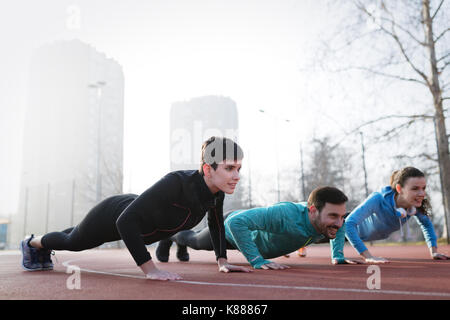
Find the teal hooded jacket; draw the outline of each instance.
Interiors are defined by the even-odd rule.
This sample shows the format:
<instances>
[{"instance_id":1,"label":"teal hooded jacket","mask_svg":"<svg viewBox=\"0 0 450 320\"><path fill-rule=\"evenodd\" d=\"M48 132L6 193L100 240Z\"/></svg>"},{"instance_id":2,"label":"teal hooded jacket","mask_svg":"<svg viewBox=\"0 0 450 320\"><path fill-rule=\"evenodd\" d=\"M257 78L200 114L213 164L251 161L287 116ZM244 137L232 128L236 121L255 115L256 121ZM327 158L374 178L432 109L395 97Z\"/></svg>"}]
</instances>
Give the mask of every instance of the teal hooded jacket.
<instances>
[{"instance_id":1,"label":"teal hooded jacket","mask_svg":"<svg viewBox=\"0 0 450 320\"><path fill-rule=\"evenodd\" d=\"M318 233L309 221L307 203L280 202L268 207L261 207L244 210L235 211L228 215L224 222L226 239L245 256L249 263L255 268L259 269L262 265L272 262L266 259L278 257L295 251L300 248L319 241L326 237ZM343 259L343 252L339 250L338 246L332 246L332 259ZM345 235L344 230L339 230L336 237L345 241Z\"/></svg>"}]
</instances>

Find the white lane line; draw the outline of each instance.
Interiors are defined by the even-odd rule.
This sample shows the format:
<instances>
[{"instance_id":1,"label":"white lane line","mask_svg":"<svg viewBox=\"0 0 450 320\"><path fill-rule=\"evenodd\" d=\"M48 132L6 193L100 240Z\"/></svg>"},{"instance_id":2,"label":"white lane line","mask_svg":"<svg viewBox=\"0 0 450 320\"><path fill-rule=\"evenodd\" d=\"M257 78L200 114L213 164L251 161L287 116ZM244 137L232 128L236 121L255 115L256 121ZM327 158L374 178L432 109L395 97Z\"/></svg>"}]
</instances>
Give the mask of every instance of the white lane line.
<instances>
[{"instance_id":1,"label":"white lane line","mask_svg":"<svg viewBox=\"0 0 450 320\"><path fill-rule=\"evenodd\" d=\"M313 287L301 286L268 285L258 284L222 283L178 280L175 282L180 283L196 285L219 286L238 287L273 289L302 290L308 291L345 292L380 294L408 295L419 296L430 296L450 298L450 293L440 292L431 292L409 291L390 290L372 289L373 290L365 289L339 288ZM81 271L90 273L130 278L141 279L147 279L143 276L131 275L116 273L79 268ZM78 261L76 260L70 260L62 263L64 267L69 267L71 262Z\"/></svg>"}]
</instances>

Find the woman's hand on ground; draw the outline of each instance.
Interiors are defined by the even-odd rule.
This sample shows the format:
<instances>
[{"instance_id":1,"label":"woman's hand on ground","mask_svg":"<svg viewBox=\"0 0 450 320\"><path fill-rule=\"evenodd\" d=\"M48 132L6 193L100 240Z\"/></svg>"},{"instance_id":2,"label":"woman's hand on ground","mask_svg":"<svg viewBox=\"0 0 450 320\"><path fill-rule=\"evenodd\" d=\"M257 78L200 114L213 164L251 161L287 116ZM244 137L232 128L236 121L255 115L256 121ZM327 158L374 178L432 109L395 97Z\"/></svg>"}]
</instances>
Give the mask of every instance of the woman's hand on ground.
<instances>
[{"instance_id":1,"label":"woman's hand on ground","mask_svg":"<svg viewBox=\"0 0 450 320\"><path fill-rule=\"evenodd\" d=\"M434 252L436 253L432 253L432 258L435 260L446 260L450 259L450 257L445 255L446 254L440 254L442 253Z\"/></svg>"},{"instance_id":2,"label":"woman's hand on ground","mask_svg":"<svg viewBox=\"0 0 450 320\"><path fill-rule=\"evenodd\" d=\"M382 264L389 263L389 260L386 259L381 257L371 256L372 257L365 258L365 263L372 264Z\"/></svg>"},{"instance_id":3,"label":"woman's hand on ground","mask_svg":"<svg viewBox=\"0 0 450 320\"><path fill-rule=\"evenodd\" d=\"M372 256L372 254L367 250L361 253L361 257L363 258L365 263L372 264L383 264L388 263L390 262L386 259L381 257Z\"/></svg>"}]
</instances>

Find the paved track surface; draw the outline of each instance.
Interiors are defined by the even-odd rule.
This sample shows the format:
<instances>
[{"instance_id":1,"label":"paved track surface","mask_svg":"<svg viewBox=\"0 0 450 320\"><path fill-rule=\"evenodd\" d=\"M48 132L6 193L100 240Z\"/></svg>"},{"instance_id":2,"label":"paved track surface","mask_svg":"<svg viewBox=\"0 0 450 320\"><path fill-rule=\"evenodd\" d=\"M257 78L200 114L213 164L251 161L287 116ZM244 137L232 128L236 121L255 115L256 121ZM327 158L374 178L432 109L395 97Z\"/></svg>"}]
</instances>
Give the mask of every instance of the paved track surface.
<instances>
[{"instance_id":1,"label":"paved track surface","mask_svg":"<svg viewBox=\"0 0 450 320\"><path fill-rule=\"evenodd\" d=\"M375 255L382 256L390 260L389 264L379 265L380 289L370 289L367 285L376 283L371 279L376 275L368 269L369 265L345 265L333 266L330 262L330 251L327 245L308 246L307 258L300 258L294 252L289 258L283 257L272 260L290 266L288 270L255 270L251 273L219 273L215 261L213 252L189 250L191 258L189 262L179 262L175 256L175 250L173 246L169 263L158 263L159 268L179 273L184 279L180 281L153 281L145 279L126 249L108 249L79 252L57 251L54 271L25 272L20 266L21 256L19 251L0 251L0 300L108 300L112 299L127 300L308 300L372 300L377 299L394 300L450 300L450 261L435 261L430 259L428 249L424 246L374 246L369 249ZM228 251L228 262L245 266L249 266L243 256L237 251ZM345 246L345 255L351 258L359 258L351 246ZM450 246L440 246L439 251L450 256ZM75 286L76 268L79 268L79 290ZM154 258L155 247L149 247L150 252Z\"/></svg>"}]
</instances>

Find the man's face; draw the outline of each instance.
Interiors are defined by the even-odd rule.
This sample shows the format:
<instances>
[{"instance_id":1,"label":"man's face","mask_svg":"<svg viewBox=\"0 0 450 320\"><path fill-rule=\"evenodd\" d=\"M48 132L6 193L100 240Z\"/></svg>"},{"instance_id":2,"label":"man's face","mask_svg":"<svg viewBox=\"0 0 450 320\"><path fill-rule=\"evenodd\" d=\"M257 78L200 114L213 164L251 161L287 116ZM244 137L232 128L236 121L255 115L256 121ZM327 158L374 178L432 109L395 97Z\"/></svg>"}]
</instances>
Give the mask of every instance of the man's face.
<instances>
[{"instance_id":1,"label":"man's face","mask_svg":"<svg viewBox=\"0 0 450 320\"><path fill-rule=\"evenodd\" d=\"M219 164L216 170L211 168L209 172L210 174L211 183L219 190L220 190L227 194L231 194L234 193L235 188L240 179L240 171L242 164L242 160L234 161L230 160L226 160Z\"/></svg>"},{"instance_id":2,"label":"man's face","mask_svg":"<svg viewBox=\"0 0 450 320\"><path fill-rule=\"evenodd\" d=\"M330 239L334 239L339 228L342 227L344 221L344 217L346 213L346 204L336 204L326 203L320 212L319 212L315 206L311 206L309 209L310 220L313 226L317 231L325 236Z\"/></svg>"}]
</instances>

